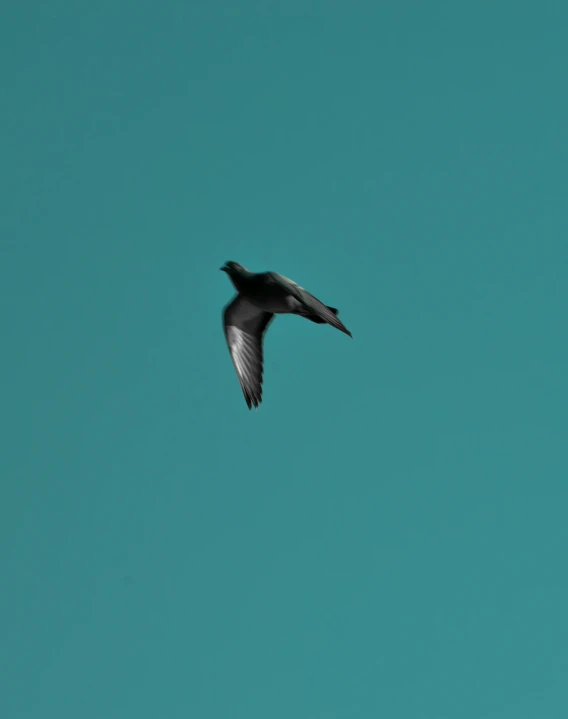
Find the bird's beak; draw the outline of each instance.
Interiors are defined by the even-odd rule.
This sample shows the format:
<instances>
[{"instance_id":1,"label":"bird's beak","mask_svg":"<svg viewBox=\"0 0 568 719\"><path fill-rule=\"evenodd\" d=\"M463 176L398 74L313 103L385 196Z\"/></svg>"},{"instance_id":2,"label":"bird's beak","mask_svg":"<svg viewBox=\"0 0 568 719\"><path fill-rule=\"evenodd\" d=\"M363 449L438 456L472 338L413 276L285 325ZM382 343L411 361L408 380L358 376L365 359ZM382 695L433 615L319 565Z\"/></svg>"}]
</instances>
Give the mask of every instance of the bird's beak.
<instances>
[{"instance_id":1,"label":"bird's beak","mask_svg":"<svg viewBox=\"0 0 568 719\"><path fill-rule=\"evenodd\" d=\"M219 268L221 270L219 271L224 271L226 272L228 268L226 267L228 266L224 265Z\"/></svg>"}]
</instances>

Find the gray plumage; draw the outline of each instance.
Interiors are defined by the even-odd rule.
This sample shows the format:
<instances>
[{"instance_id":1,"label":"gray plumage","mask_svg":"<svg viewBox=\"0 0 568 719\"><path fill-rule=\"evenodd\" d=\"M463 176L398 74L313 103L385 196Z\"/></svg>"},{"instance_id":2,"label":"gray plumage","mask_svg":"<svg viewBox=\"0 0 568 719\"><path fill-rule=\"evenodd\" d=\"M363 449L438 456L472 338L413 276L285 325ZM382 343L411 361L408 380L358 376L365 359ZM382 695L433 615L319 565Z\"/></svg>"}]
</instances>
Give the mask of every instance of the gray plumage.
<instances>
[{"instance_id":1,"label":"gray plumage","mask_svg":"<svg viewBox=\"0 0 568 719\"><path fill-rule=\"evenodd\" d=\"M227 273L238 293L224 309L223 318L225 336L243 393L248 407L258 407L262 400L263 364L263 337L275 314L296 314L318 324L329 324L347 335L353 337L337 316L338 310L324 304L290 279L274 272L252 273L236 262L230 261L219 269Z\"/></svg>"}]
</instances>

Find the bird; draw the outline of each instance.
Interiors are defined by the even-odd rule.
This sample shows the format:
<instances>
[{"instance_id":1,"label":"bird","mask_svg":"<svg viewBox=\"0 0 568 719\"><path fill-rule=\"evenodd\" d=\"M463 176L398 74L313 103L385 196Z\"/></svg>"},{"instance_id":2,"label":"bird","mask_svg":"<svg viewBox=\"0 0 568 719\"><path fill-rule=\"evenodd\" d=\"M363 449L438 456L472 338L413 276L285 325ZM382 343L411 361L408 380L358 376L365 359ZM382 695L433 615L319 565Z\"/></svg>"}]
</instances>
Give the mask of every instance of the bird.
<instances>
[{"instance_id":1,"label":"bird","mask_svg":"<svg viewBox=\"0 0 568 719\"><path fill-rule=\"evenodd\" d=\"M235 261L228 261L219 269L227 274L237 292L236 296L223 308L223 322L225 337L248 409L258 408L262 401L263 367L263 337L276 314L292 314L300 316L317 324L329 324L352 338L351 333L339 319L337 309L326 305L289 278L274 272L254 273Z\"/></svg>"}]
</instances>

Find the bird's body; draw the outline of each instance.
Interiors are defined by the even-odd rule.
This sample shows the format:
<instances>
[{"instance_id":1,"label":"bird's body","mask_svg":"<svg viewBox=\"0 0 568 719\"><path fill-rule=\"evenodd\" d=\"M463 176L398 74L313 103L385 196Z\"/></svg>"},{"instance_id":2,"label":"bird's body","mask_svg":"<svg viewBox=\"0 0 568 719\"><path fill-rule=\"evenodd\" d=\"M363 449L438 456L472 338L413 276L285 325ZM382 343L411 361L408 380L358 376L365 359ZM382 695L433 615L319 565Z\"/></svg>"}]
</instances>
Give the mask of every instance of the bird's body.
<instances>
[{"instance_id":1,"label":"bird's body","mask_svg":"<svg viewBox=\"0 0 568 719\"><path fill-rule=\"evenodd\" d=\"M274 272L252 273L237 263L230 261L220 268L228 274L238 294L224 309L223 318L226 339L248 407L258 407L262 399L263 359L262 341L267 328L275 314L296 314L319 324L330 324L351 337L352 335L337 317L338 310L325 305L312 295L291 280Z\"/></svg>"},{"instance_id":2,"label":"bird's body","mask_svg":"<svg viewBox=\"0 0 568 719\"><path fill-rule=\"evenodd\" d=\"M254 305L262 310L268 311L274 314L282 314L291 312L292 307L291 298L288 292L282 287L272 280L271 273L258 273L242 282L235 284L236 289Z\"/></svg>"}]
</instances>

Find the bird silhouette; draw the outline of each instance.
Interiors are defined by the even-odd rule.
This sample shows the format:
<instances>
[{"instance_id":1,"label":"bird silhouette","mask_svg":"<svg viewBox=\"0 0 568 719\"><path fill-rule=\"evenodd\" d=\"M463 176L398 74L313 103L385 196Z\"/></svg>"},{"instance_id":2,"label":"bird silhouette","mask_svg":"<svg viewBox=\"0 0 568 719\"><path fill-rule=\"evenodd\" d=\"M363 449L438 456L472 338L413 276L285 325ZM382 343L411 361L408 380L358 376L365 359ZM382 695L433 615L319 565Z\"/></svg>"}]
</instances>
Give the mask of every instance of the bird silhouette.
<instances>
[{"instance_id":1,"label":"bird silhouette","mask_svg":"<svg viewBox=\"0 0 568 719\"><path fill-rule=\"evenodd\" d=\"M352 338L351 333L338 318L338 309L326 305L290 279L273 272L255 273L251 272L237 262L228 261L219 270L226 272L238 293L223 310L223 321L226 340L248 408L258 408L262 400L263 366L263 339L267 329L276 314L295 314L318 324L329 324Z\"/></svg>"}]
</instances>

